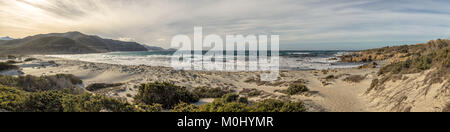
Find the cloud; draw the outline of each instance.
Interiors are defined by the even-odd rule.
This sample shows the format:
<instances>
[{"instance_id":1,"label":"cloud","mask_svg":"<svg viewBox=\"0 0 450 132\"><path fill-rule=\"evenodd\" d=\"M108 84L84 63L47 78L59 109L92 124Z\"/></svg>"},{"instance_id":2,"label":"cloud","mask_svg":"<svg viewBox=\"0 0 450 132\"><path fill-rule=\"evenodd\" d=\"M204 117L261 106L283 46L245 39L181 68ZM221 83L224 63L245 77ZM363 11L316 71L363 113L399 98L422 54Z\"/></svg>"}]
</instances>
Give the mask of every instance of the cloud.
<instances>
[{"instance_id":1,"label":"cloud","mask_svg":"<svg viewBox=\"0 0 450 132\"><path fill-rule=\"evenodd\" d=\"M0 5L0 36L22 37L35 34L53 32L80 31L85 33L99 35L103 37L120 39L124 36L131 38L135 41L168 48L171 37L180 34L192 34L194 26L203 26L204 34L277 34L281 35L281 45L295 45L308 47L312 44L318 46L322 43L336 47L341 46L331 44L349 42L356 43L354 46L366 47L358 45L357 42L402 41L423 41L439 38L448 38L450 26L450 10L447 6L450 2L446 0L400 0L394 1L386 0L256 0L170 0L65 0L1 0Z\"/></svg>"}]
</instances>

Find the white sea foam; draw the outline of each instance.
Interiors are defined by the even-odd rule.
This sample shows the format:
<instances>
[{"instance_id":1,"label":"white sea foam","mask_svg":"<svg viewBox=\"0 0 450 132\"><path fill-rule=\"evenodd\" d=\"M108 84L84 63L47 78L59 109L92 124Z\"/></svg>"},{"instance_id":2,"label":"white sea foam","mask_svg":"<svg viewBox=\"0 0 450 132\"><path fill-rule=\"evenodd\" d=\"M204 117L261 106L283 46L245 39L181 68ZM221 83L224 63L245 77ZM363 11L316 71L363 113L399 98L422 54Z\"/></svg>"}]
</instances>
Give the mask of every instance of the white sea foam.
<instances>
[{"instance_id":1,"label":"white sea foam","mask_svg":"<svg viewBox=\"0 0 450 132\"><path fill-rule=\"evenodd\" d=\"M48 55L48 56L68 59L73 60L77 60L91 62L112 64L129 65L138 65L159 66L170 67L172 55L153 54L149 55L145 54L137 54L130 52L125 52L121 53L111 53L89 54L83 54L61 55ZM338 52L335 54L330 56L320 57L294 57L284 56L280 57L280 66L281 70L293 70L316 69L323 69L346 68L356 67L362 64L340 63L336 60L332 60L329 58L335 57L339 55L345 54L345 52ZM219 66L225 65L230 63L234 63L238 66L245 66L249 64L255 64L258 62L251 62L239 60L234 60L235 56L229 56L222 56L227 61L222 61L218 58L214 58L218 61L213 64ZM189 60L189 61L193 60L193 67L200 67L203 65L201 59L210 59L214 56L203 56L203 58L196 56ZM300 54L310 54L308 53L297 53ZM264 67L263 64L260 68Z\"/></svg>"}]
</instances>

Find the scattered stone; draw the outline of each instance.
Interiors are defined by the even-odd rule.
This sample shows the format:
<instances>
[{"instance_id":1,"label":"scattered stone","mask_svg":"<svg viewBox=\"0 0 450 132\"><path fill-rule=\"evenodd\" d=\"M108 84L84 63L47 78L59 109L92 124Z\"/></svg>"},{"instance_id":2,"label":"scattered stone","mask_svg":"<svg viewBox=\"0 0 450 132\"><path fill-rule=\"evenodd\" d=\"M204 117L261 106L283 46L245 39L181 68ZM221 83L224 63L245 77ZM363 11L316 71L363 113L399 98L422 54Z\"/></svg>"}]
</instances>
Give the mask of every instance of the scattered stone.
<instances>
[{"instance_id":1,"label":"scattered stone","mask_svg":"<svg viewBox=\"0 0 450 132\"><path fill-rule=\"evenodd\" d=\"M375 62L371 62L370 64L366 64L361 66L358 66L357 69L364 69L371 68L375 68L379 65Z\"/></svg>"}]
</instances>

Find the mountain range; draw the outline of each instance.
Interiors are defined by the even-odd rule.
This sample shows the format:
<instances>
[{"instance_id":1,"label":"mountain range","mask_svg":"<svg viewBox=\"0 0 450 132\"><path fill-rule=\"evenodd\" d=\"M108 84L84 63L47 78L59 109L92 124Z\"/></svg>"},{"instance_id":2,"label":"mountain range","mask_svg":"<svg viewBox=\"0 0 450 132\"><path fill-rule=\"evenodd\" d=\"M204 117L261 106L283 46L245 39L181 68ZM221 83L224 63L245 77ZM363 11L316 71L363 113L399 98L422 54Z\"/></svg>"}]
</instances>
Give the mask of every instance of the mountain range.
<instances>
[{"instance_id":1,"label":"mountain range","mask_svg":"<svg viewBox=\"0 0 450 132\"><path fill-rule=\"evenodd\" d=\"M22 55L39 54L75 54L98 53L114 52L125 51L137 51L160 50L164 50L163 48L150 46L145 45L134 42L126 42L117 40L107 39L92 35L88 35L74 31L76 32L58 33L42 34L26 37L22 39L10 39L0 40L0 54L18 54Z\"/></svg>"}]
</instances>

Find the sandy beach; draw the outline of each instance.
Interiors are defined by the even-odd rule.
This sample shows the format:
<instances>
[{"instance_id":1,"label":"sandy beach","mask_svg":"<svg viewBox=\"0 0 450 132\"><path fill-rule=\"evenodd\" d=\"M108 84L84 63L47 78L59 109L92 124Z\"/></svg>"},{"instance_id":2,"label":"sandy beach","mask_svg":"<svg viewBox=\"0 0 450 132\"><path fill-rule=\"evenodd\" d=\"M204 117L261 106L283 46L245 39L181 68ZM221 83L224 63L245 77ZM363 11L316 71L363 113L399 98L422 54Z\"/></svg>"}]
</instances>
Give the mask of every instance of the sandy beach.
<instances>
[{"instance_id":1,"label":"sandy beach","mask_svg":"<svg viewBox=\"0 0 450 132\"><path fill-rule=\"evenodd\" d=\"M248 94L244 91L253 90L261 91L261 95L249 97L250 101L258 101L271 98L275 99L295 101L303 101L310 111L354 112L377 111L374 107L369 107L368 97L364 96L364 92L370 87L371 81L376 75L378 68L370 69L362 69L352 68L324 70L281 71L279 79L272 82L263 82L259 81L259 72L222 72L180 71L166 67L136 66L117 65L111 64L95 63L51 57L39 55L34 55L37 60L16 64L22 68L20 70L23 75L31 75L36 76L62 74L72 74L82 79L85 86L95 83L124 83L124 85L103 90L99 93L133 102L133 96L137 94L138 86L143 83L154 82L169 82L192 89L198 87L219 88L225 88L234 91L242 96ZM288 88L291 83L302 82L311 90L306 94L291 96L278 92ZM361 75L364 79L356 83L342 80L350 75ZM203 99L197 104L203 104L213 101L213 99ZM7 71L0 74L14 75L18 72L11 71Z\"/></svg>"}]
</instances>

